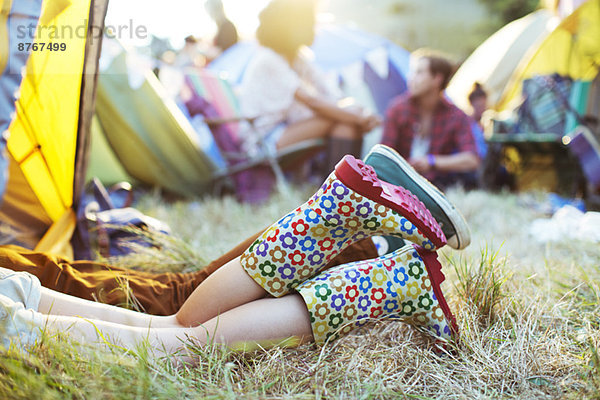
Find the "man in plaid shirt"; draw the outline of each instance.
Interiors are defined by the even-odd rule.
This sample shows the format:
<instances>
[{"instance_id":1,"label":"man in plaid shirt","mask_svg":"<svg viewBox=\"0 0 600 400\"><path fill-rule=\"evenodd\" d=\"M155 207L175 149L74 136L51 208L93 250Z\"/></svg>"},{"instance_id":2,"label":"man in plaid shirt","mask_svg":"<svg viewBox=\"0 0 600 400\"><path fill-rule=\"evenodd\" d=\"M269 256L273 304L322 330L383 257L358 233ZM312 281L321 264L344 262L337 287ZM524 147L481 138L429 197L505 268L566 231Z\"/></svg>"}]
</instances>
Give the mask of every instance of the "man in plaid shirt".
<instances>
[{"instance_id":1,"label":"man in plaid shirt","mask_svg":"<svg viewBox=\"0 0 600 400\"><path fill-rule=\"evenodd\" d=\"M408 83L409 91L393 100L386 114L382 143L396 149L419 172L435 184L441 187L460 182L469 187L476 183L475 173L480 163L469 117L444 97L444 91L453 72L453 67L449 60L438 54L428 50L418 50L411 55Z\"/></svg>"}]
</instances>

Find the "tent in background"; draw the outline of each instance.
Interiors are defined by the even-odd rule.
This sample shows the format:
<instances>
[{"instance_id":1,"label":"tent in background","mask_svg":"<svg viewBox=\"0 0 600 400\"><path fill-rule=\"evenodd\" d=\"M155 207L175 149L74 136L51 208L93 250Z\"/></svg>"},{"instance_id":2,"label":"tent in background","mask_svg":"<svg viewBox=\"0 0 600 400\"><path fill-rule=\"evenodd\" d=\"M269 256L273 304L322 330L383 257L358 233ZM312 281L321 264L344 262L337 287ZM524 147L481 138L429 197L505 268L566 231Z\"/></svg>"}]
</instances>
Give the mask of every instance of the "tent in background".
<instances>
[{"instance_id":1,"label":"tent in background","mask_svg":"<svg viewBox=\"0 0 600 400\"><path fill-rule=\"evenodd\" d=\"M583 185L580 166L587 167L587 160L583 157L578 160L573 156L578 152L569 152L567 146L577 132L586 129L585 125L594 130L593 118L598 118L598 83L600 67L600 0L588 0L567 17L539 44L530 50L513 73L495 109L508 116L518 110L518 123L512 128L506 129L501 122L492 126L502 128L492 131L488 141L497 144L496 151L500 152L500 162L508 164L506 154L510 155L510 167L515 174L517 187L521 189L541 188L562 192L570 197L579 194ZM511 118L506 125L511 127ZM492 171L496 165L490 164ZM525 82L529 85L523 90Z\"/></svg>"},{"instance_id":2,"label":"tent in background","mask_svg":"<svg viewBox=\"0 0 600 400\"><path fill-rule=\"evenodd\" d=\"M335 77L340 83L345 92L349 94L362 86L366 86L372 100L368 103L374 104L374 111L383 114L391 99L405 91L407 87L405 78L408 72L409 52L385 38L354 28L342 26L328 25L318 30L313 44L311 48L315 55L315 62L325 73Z\"/></svg>"},{"instance_id":3,"label":"tent in background","mask_svg":"<svg viewBox=\"0 0 600 400\"><path fill-rule=\"evenodd\" d=\"M122 180L136 181L151 186L158 186L183 196L193 196L205 193L220 165L219 156L213 157L215 148L212 137L197 126L193 126L174 102L172 96L156 78L147 62L133 51L128 51L114 41L105 40L101 59L95 122L92 127L92 147L87 177L97 176L106 185ZM358 103L383 114L389 100L406 89L405 75L408 69L408 52L384 38L355 29L344 27L329 26L319 29L313 47L316 62L334 84L342 84L345 94L356 98ZM240 82L246 67L256 48L256 43L238 43L209 65L210 70L227 75L227 80L234 85ZM375 143L378 139L377 132L368 141ZM169 86L177 87L176 82Z\"/></svg>"},{"instance_id":4,"label":"tent in background","mask_svg":"<svg viewBox=\"0 0 600 400\"><path fill-rule=\"evenodd\" d=\"M6 66L1 77L3 103L12 104L15 91L4 90L12 84L19 94L15 104L15 114L9 125L7 143L9 167L8 179L0 208L0 219L5 237L7 227L13 241L31 248L68 256L72 254L70 239L75 227L75 208L83 185L89 131L93 109L97 63L107 5L107 0L93 0L83 1L55 0L21 1L1 0L2 17L0 35L2 41L1 64ZM14 35L21 23L11 20L22 16L46 28L37 30L35 40L37 44L53 42L64 48L53 51L33 51L27 59L14 57L18 44L27 41ZM26 65L22 81L17 84L13 75L20 74L22 65ZM55 39L57 30L61 39ZM83 30L77 28L87 23ZM6 79L13 83L4 85Z\"/></svg>"},{"instance_id":5,"label":"tent in background","mask_svg":"<svg viewBox=\"0 0 600 400\"><path fill-rule=\"evenodd\" d=\"M357 94L375 111L383 113L390 100L406 90L406 81L405 77L408 72L409 52L385 38L354 28L346 26L326 25L318 27L312 49L314 55L314 62L328 77L331 81L341 85L345 94ZM212 70L224 74L233 85L238 85L241 81L247 65L255 51L257 43L241 42L228 50L207 67Z\"/></svg>"},{"instance_id":6,"label":"tent in background","mask_svg":"<svg viewBox=\"0 0 600 400\"><path fill-rule=\"evenodd\" d=\"M408 72L410 53L406 50L387 39L358 29L346 26L324 25L317 29L315 40L311 48L314 54L314 62L326 75L330 82L341 85L344 95L353 97L357 103L372 111L383 115L391 99L404 92L407 87L405 78ZM232 84L236 85L241 82L246 67L256 48L257 43L241 42L229 49L207 67L216 72L223 73ZM379 141L382 130L378 129L366 136L363 148L367 149Z\"/></svg>"},{"instance_id":7,"label":"tent in background","mask_svg":"<svg viewBox=\"0 0 600 400\"><path fill-rule=\"evenodd\" d=\"M538 75L547 75L555 73L585 82L590 82L598 75L600 66L600 0L588 0L562 21L546 38L539 46L533 49L530 56L526 56L511 77L496 107L497 111L512 110L520 101L523 80Z\"/></svg>"},{"instance_id":8,"label":"tent in background","mask_svg":"<svg viewBox=\"0 0 600 400\"><path fill-rule=\"evenodd\" d=\"M548 10L539 10L506 25L491 36L478 47L464 62L453 77L447 89L447 94L457 106L464 110L469 110L468 96L473 87L474 82L480 82L488 93L488 103L492 109L498 101L513 72L530 49L535 47L558 25L558 17Z\"/></svg>"},{"instance_id":9,"label":"tent in background","mask_svg":"<svg viewBox=\"0 0 600 400\"><path fill-rule=\"evenodd\" d=\"M98 178L101 182L108 184L112 184L120 182L127 182L134 183L135 181L126 171L115 153L109 143L105 133L96 114L92 120L90 141L89 162L86 177L86 182L91 181L94 177Z\"/></svg>"},{"instance_id":10,"label":"tent in background","mask_svg":"<svg viewBox=\"0 0 600 400\"><path fill-rule=\"evenodd\" d=\"M211 183L216 167L203 150L200 137L182 111L166 91L147 64L133 52L127 51L116 40L105 40L100 64L101 70L99 78L96 113L97 119L93 127L92 146L88 176L96 176L108 184L131 177L135 181L151 186L158 186L183 196L192 196L204 193Z\"/></svg>"}]
</instances>

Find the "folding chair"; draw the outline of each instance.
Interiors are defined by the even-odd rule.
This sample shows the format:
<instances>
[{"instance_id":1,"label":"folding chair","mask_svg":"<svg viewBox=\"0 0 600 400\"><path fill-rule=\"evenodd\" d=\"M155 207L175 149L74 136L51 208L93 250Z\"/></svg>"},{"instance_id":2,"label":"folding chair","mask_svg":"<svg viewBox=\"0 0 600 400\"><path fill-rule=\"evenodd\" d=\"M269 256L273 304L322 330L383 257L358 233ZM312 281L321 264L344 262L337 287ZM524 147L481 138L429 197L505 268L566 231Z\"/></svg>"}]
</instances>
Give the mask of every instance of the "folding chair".
<instances>
[{"instance_id":1,"label":"folding chair","mask_svg":"<svg viewBox=\"0 0 600 400\"><path fill-rule=\"evenodd\" d=\"M265 140L258 132L257 121L262 116L245 116L241 114L238 100L232 87L224 76L207 70L190 69L185 71L185 83L193 92L193 100L186 103L191 116L202 114L206 123L211 127L211 133L227 164L226 168L215 173L215 179L222 179L253 168L266 165L272 170L279 188L285 191L289 188L283 172L284 167L293 165L298 166L299 162L323 148L325 141L319 138L304 141L280 150L275 150L267 144ZM248 133L253 135L260 151L254 155L250 155L243 151L242 146L243 141L239 134L241 122L249 125Z\"/></svg>"}]
</instances>

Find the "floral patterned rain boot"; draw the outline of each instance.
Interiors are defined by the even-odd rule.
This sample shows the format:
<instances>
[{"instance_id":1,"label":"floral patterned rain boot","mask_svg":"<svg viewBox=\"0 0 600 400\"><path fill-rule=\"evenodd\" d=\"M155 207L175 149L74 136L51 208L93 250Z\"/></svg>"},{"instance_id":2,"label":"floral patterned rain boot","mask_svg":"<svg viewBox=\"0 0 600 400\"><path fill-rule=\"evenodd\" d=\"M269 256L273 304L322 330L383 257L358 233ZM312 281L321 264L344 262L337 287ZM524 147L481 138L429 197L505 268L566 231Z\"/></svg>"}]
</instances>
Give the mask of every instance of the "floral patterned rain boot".
<instances>
[{"instance_id":1,"label":"floral patterned rain boot","mask_svg":"<svg viewBox=\"0 0 600 400\"><path fill-rule=\"evenodd\" d=\"M345 156L314 196L301 206L286 215L269 228L242 254L240 261L243 267L254 280L273 296L279 297L287 293L301 283L314 276L336 255L352 243L373 235L394 235L415 243L428 250L434 250L444 245L446 240L441 228L424 205L413 195L404 189L379 180L373 169L351 156Z\"/></svg>"},{"instance_id":2,"label":"floral patterned rain boot","mask_svg":"<svg viewBox=\"0 0 600 400\"><path fill-rule=\"evenodd\" d=\"M321 345L328 340L333 340L370 321L387 318L397 319L425 330L443 342L450 340L458 331L455 319L447 304L440 287L445 278L435 252L429 252L416 245L408 245L389 254L375 259L355 262L334 267L299 285L296 289L302 296L308 308L315 342Z\"/></svg>"}]
</instances>

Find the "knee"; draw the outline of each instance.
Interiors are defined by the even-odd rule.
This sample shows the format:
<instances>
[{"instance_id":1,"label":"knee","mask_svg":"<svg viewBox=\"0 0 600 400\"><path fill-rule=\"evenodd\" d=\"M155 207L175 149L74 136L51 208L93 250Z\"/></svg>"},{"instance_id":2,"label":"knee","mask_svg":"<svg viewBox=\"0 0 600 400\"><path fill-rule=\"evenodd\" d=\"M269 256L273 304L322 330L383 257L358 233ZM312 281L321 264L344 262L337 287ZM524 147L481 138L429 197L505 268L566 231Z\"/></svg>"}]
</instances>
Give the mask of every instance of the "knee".
<instances>
[{"instance_id":1,"label":"knee","mask_svg":"<svg viewBox=\"0 0 600 400\"><path fill-rule=\"evenodd\" d=\"M337 138L352 139L357 139L361 137L360 132L357 126L347 123L338 123L333 126L331 133L332 136Z\"/></svg>"},{"instance_id":2,"label":"knee","mask_svg":"<svg viewBox=\"0 0 600 400\"><path fill-rule=\"evenodd\" d=\"M172 316L172 321L174 325L185 328L193 327L199 325L192 316L184 310L180 309L177 313Z\"/></svg>"}]
</instances>

